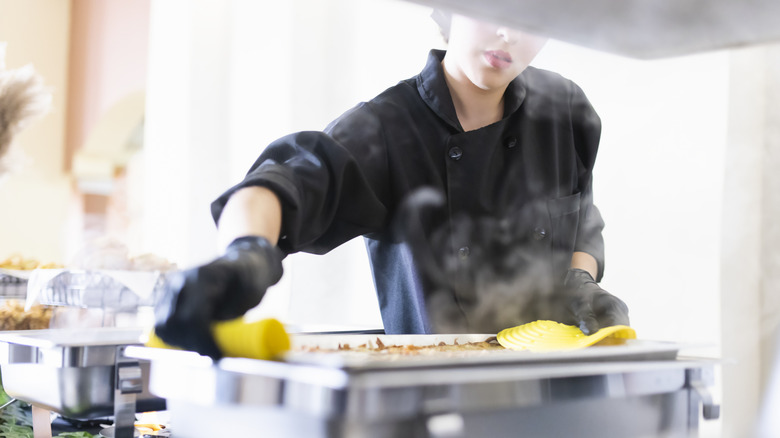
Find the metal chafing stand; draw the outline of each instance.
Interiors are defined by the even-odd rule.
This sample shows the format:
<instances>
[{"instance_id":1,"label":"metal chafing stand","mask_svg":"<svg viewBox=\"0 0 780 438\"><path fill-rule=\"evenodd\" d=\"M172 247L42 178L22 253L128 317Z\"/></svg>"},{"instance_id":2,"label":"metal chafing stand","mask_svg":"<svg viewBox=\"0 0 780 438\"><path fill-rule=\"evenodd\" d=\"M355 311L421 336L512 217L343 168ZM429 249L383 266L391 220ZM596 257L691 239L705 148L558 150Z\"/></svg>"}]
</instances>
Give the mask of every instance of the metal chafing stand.
<instances>
[{"instance_id":1,"label":"metal chafing stand","mask_svg":"<svg viewBox=\"0 0 780 438\"><path fill-rule=\"evenodd\" d=\"M191 352L128 347L127 355L151 361L150 391L166 399L177 438L213 437L230 432L231 436L318 437L456 437L552 436L605 437L688 437L697 435L701 405L704 418L718 418L719 410L706 390L712 379L712 361L678 359L676 345L636 341L620 346L592 348L570 352L540 353L493 351L461 356L435 355L429 356L373 357L357 354L290 353L281 362L228 358L216 362ZM364 343L378 338L386 345L412 342L419 345L484 340L486 335L408 335L403 337L383 335L362 337ZM294 345L302 342L357 343L362 340L330 334L330 338L293 336Z\"/></svg>"},{"instance_id":2,"label":"metal chafing stand","mask_svg":"<svg viewBox=\"0 0 780 438\"><path fill-rule=\"evenodd\" d=\"M41 431L39 426L49 424L49 410L68 418L82 420L114 416L115 438L133 437L135 412L165 410L165 401L148 392L149 362L126 356L125 349L130 345L140 345L143 334L141 329L111 328L92 328L88 329L59 329L0 332L0 368L4 388L8 395L33 405L33 420L36 436L51 436L51 430Z\"/></svg>"}]
</instances>

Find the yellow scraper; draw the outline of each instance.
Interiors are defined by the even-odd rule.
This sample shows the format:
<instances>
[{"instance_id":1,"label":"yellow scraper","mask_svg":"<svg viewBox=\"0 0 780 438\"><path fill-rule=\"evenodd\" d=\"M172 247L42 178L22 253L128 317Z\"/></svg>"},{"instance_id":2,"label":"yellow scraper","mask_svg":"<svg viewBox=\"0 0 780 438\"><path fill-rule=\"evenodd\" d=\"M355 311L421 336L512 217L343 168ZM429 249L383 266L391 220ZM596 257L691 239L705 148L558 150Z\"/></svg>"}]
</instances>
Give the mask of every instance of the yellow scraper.
<instances>
[{"instance_id":1,"label":"yellow scraper","mask_svg":"<svg viewBox=\"0 0 780 438\"><path fill-rule=\"evenodd\" d=\"M275 319L271 318L248 322L241 318L233 320L213 323L212 330L215 340L223 355L227 357L240 357L256 359L270 360L275 358L282 353L290 349L290 339L282 323ZM146 346L160 348L175 348L168 345L153 333L150 333Z\"/></svg>"},{"instance_id":2,"label":"yellow scraper","mask_svg":"<svg viewBox=\"0 0 780 438\"><path fill-rule=\"evenodd\" d=\"M547 320L539 320L515 327L505 329L498 333L497 338L499 343L507 349L535 351L548 351L578 349L593 345L607 338L628 339L636 339L636 334L633 328L623 325L612 326L603 328L591 335L585 335L578 327Z\"/></svg>"}]
</instances>

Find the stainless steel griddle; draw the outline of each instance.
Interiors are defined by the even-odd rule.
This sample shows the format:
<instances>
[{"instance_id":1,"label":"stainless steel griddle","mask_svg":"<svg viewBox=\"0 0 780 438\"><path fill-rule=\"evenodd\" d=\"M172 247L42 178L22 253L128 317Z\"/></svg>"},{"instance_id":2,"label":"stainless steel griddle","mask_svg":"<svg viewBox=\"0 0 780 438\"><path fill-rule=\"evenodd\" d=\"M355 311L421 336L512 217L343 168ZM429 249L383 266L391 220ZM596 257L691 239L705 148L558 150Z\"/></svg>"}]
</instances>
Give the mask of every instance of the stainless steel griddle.
<instances>
[{"instance_id":1,"label":"stainless steel griddle","mask_svg":"<svg viewBox=\"0 0 780 438\"><path fill-rule=\"evenodd\" d=\"M695 437L702 408L707 419L719 415L705 388L712 382L712 361L678 358L675 344L636 341L621 345L563 352L541 353L494 351L465 356L447 355L360 358L360 354L291 352L278 362L226 357L217 363L195 353L142 347L127 347L126 355L151 362L150 392L166 399L177 437L211 437L229 429L235 436L314 437L430 437L516 436L641 437ZM393 345L401 338L385 335L293 335L293 345L317 345L327 349L346 343L370 343L379 338L384 345ZM418 346L484 340L487 335L409 335Z\"/></svg>"}]
</instances>

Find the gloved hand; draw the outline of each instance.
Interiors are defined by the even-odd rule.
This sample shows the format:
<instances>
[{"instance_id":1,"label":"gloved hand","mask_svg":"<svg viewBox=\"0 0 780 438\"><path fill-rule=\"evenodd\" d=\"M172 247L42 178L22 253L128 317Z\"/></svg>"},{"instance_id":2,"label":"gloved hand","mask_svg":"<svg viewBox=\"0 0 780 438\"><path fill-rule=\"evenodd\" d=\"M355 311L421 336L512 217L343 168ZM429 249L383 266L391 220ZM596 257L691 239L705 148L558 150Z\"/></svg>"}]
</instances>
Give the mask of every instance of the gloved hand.
<instances>
[{"instance_id":1,"label":"gloved hand","mask_svg":"<svg viewBox=\"0 0 780 438\"><path fill-rule=\"evenodd\" d=\"M568 271L563 285L565 297L565 306L573 323L579 327L586 335L592 334L602 328L615 325L629 325L628 306L620 299L601 288L591 275L585 270L572 268Z\"/></svg>"},{"instance_id":2,"label":"gloved hand","mask_svg":"<svg viewBox=\"0 0 780 438\"><path fill-rule=\"evenodd\" d=\"M283 272L282 263L283 253L265 238L246 235L233 241L222 256L205 265L169 275L164 295L155 308L155 334L168 344L207 355L216 360L223 356L215 342L210 329L212 322L237 318L258 304L269 287L279 281Z\"/></svg>"}]
</instances>

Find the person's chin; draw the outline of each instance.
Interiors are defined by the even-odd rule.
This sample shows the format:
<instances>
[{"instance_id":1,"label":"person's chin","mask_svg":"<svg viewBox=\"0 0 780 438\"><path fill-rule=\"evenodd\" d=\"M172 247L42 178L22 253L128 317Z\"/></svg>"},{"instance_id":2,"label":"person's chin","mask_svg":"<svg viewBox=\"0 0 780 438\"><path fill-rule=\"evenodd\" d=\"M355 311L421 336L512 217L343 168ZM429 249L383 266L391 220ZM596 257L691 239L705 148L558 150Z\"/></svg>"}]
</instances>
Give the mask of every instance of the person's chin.
<instances>
[{"instance_id":1,"label":"person's chin","mask_svg":"<svg viewBox=\"0 0 780 438\"><path fill-rule=\"evenodd\" d=\"M507 72L501 72L501 74L496 74L484 75L475 83L480 89L487 90L502 89L506 88L511 81L516 77L509 74L504 74Z\"/></svg>"}]
</instances>

